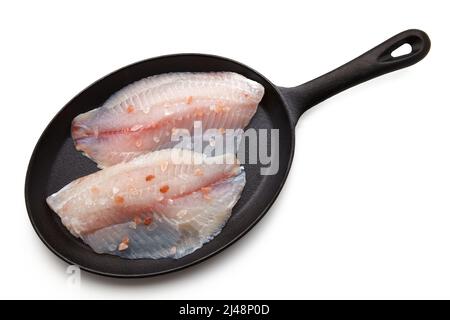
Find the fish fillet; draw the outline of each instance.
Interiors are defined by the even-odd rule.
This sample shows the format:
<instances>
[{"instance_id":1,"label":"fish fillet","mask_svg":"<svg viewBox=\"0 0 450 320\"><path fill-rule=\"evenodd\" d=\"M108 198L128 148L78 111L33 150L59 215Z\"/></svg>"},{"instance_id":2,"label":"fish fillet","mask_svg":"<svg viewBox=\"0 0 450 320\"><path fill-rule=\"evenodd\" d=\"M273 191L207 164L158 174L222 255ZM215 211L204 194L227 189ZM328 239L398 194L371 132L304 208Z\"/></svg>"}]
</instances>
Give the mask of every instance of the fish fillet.
<instances>
[{"instance_id":1,"label":"fish fillet","mask_svg":"<svg viewBox=\"0 0 450 320\"><path fill-rule=\"evenodd\" d=\"M231 214L231 210L239 198L245 184L245 174L234 155L229 154L213 157L207 157L202 154L182 149L167 149L146 154L125 163L118 164L73 181L56 193L47 198L48 205L58 214L66 228L75 236L81 238L98 253L108 253L131 259L144 258L179 258L196 250L219 233Z\"/></svg>"},{"instance_id":2,"label":"fish fillet","mask_svg":"<svg viewBox=\"0 0 450 320\"><path fill-rule=\"evenodd\" d=\"M243 129L254 115L258 104L264 95L264 87L258 83L236 73L230 72L190 73L186 72L162 74L142 79L125 87L114 94L100 107L78 116L72 122L72 135L76 149L82 152L97 163L100 168L106 167L129 160L146 152L160 149L170 143L172 135L175 129L186 129L192 134L194 121L201 121L203 130L212 129Z\"/></svg>"}]
</instances>

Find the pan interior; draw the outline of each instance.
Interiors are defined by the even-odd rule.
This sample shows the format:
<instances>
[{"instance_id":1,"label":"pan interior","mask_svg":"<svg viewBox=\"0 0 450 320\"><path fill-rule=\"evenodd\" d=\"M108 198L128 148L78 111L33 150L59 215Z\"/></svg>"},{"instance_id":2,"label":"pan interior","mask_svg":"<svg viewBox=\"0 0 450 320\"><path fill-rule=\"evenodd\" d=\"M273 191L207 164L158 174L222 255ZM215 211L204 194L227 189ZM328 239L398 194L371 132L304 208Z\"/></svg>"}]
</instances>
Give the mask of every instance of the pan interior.
<instances>
[{"instance_id":1,"label":"pan interior","mask_svg":"<svg viewBox=\"0 0 450 320\"><path fill-rule=\"evenodd\" d=\"M69 263L78 265L84 269L99 274L122 277L138 277L154 275L180 269L202 260L218 252L239 238L264 215L276 197L288 172L293 151L293 132L284 103L275 87L258 73L241 64L227 59L206 55L189 54L162 57L143 61L121 69L96 82L71 100L55 117L43 133L35 149L28 169L25 194L29 215L35 229L46 245L55 253ZM61 223L59 217L46 205L45 198L73 180L99 170L93 162L75 150L70 134L71 121L77 115L99 106L113 93L124 86L147 76L170 72L184 72L186 71L198 72L217 71L234 71L261 83L265 88L265 94L256 114L248 127L259 129L278 129L280 145L279 152L279 171L274 175L260 175L260 164L244 164L247 176L247 182L240 200L233 209L233 214L220 234L195 252L180 259L138 260L126 260L114 256L97 254L81 241L73 237Z\"/></svg>"}]
</instances>

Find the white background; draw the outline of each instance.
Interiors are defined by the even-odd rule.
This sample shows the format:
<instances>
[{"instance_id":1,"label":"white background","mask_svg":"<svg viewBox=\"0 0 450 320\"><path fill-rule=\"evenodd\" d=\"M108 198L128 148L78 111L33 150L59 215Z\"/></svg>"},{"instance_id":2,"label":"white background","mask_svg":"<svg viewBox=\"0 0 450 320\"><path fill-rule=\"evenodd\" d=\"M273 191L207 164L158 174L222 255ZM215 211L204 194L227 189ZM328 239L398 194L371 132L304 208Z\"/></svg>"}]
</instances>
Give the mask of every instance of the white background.
<instances>
[{"instance_id":1,"label":"white background","mask_svg":"<svg viewBox=\"0 0 450 320\"><path fill-rule=\"evenodd\" d=\"M445 1L322 1L227 1L2 1L0 5L0 76L2 96L1 169L0 298L112 298L116 299L249 298L450 298L450 106L448 101L450 61L448 9ZM382 77L349 90L323 103L304 114L297 126L296 154L290 175L281 195L266 217L243 239L213 259L180 272L145 280L114 280L82 273L80 288L68 285L65 265L43 245L31 227L25 208L23 192L26 168L34 146L45 127L58 110L78 92L97 79L124 65L158 55L183 52L204 52L230 57L251 66L280 86L295 86L334 68L408 27L424 29L433 41L430 54L417 65Z\"/></svg>"}]
</instances>

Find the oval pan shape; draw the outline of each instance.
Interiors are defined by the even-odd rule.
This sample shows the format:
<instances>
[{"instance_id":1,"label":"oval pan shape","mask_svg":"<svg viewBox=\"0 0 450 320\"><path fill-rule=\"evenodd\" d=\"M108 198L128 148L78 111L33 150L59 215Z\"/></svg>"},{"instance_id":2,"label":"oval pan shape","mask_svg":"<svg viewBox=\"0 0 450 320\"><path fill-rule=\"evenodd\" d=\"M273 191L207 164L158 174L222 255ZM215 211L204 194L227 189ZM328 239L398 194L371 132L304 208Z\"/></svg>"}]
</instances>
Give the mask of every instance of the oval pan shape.
<instances>
[{"instance_id":1,"label":"oval pan shape","mask_svg":"<svg viewBox=\"0 0 450 320\"><path fill-rule=\"evenodd\" d=\"M29 164L25 187L26 204L30 219L41 240L58 256L68 263L78 265L84 270L98 274L115 277L146 277L178 270L207 259L236 241L252 228L265 214L282 188L291 164L294 149L293 122L289 117L286 105L278 89L259 73L237 62L216 56L197 54L181 54L160 57L139 62L121 69L96 82L72 99L52 120L37 143ZM98 170L95 163L85 157L75 149L71 136L71 122L77 115L101 106L112 94L127 85L148 76L171 72L209 72L211 71L230 71L238 73L263 85L265 93L256 113L247 128L269 129L278 129L280 141L283 147L279 151L279 171L274 175L260 175L261 164L244 164L247 182L240 199L234 208L229 221L218 236L195 252L177 260L168 258L155 260L149 259L127 260L114 256L97 254L80 240L75 238L61 223L60 219L47 205L45 201L47 196L57 191L70 182Z\"/></svg>"}]
</instances>

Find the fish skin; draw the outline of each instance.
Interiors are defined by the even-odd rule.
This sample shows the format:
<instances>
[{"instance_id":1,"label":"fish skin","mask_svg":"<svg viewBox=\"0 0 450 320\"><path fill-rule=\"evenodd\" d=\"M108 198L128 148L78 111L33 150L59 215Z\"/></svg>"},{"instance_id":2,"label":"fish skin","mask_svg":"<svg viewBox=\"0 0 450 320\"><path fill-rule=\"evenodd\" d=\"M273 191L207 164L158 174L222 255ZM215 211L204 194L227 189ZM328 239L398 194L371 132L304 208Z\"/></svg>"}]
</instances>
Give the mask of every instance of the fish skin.
<instances>
[{"instance_id":1,"label":"fish skin","mask_svg":"<svg viewBox=\"0 0 450 320\"><path fill-rule=\"evenodd\" d=\"M264 94L264 86L237 73L229 72L187 73L162 74L142 79L125 87L114 94L100 107L80 115L75 118L72 123L72 136L76 149L97 163L101 169L118 163L127 161L149 151L157 150L170 142L173 128L188 129L192 134L194 121L202 121L204 131L209 128L242 129L248 124Z\"/></svg>"},{"instance_id":2,"label":"fish skin","mask_svg":"<svg viewBox=\"0 0 450 320\"><path fill-rule=\"evenodd\" d=\"M240 173L240 166L234 154L229 154L213 157L207 157L202 154L183 149L167 149L146 154L125 163L118 164L84 177L75 180L47 198L47 202L51 209L59 215L63 224L74 236L79 237L112 225L124 223L143 213L150 212L169 199L177 199L229 178L234 177Z\"/></svg>"},{"instance_id":3,"label":"fish skin","mask_svg":"<svg viewBox=\"0 0 450 320\"><path fill-rule=\"evenodd\" d=\"M245 174L243 170L238 176L223 180L211 186L211 190L207 199L202 192L196 191L188 195L176 199L169 204L166 200L154 207L152 212L141 217L143 218L150 216L153 222L149 225L141 224L130 226L129 222L113 225L93 232L81 238L96 252L102 254L110 254L129 259L152 259L169 258L178 259L197 250L216 236L222 229L230 217L232 209L238 200L245 184ZM118 246L124 238L129 239L127 249L120 251Z\"/></svg>"}]
</instances>

